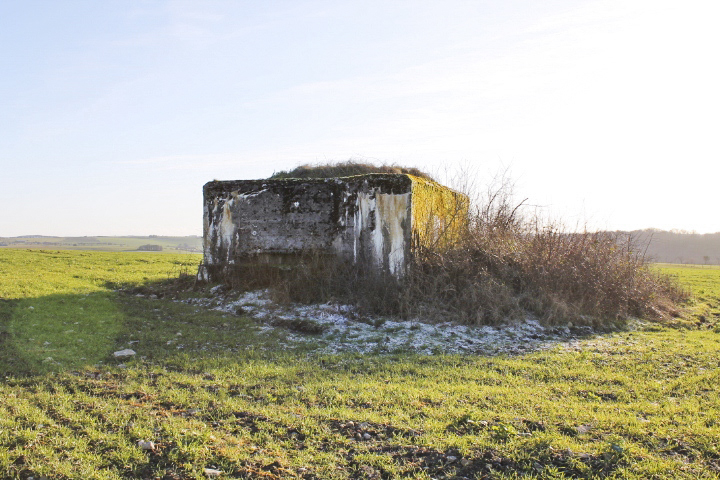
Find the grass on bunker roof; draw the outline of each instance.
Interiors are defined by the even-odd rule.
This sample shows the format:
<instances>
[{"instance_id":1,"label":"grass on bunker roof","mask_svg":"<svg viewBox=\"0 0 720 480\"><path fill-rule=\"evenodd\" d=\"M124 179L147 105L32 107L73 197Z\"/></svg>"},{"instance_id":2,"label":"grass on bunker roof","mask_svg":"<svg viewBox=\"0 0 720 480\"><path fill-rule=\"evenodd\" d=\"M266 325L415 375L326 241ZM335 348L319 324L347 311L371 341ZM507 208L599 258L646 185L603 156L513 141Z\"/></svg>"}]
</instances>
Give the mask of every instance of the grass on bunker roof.
<instances>
[{"instance_id":1,"label":"grass on bunker roof","mask_svg":"<svg viewBox=\"0 0 720 480\"><path fill-rule=\"evenodd\" d=\"M0 254L0 371L0 476L7 478L203 478L220 473L220 478L514 478L520 476L543 478L715 478L720 470L718 372L720 281L711 270L675 267L674 273L697 293L682 329L649 323L644 329L599 335L546 352L518 356L322 355L282 347L283 329L265 330L252 319L224 314L173 301L172 296L206 295L207 291L179 293L163 286L199 263L199 256L187 256L2 250ZM132 359L115 359L112 353L128 347L138 351ZM143 296L117 291L120 286L136 288Z\"/></svg>"}]
</instances>

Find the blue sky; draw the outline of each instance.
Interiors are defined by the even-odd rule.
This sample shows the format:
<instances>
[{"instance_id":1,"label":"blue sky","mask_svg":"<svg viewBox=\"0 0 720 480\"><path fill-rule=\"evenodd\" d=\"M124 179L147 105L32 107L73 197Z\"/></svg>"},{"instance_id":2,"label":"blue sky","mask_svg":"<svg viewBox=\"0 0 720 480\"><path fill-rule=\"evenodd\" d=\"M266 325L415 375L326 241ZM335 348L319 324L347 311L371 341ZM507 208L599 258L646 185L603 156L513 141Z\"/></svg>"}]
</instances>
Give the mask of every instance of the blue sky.
<instances>
[{"instance_id":1,"label":"blue sky","mask_svg":"<svg viewBox=\"0 0 720 480\"><path fill-rule=\"evenodd\" d=\"M352 159L403 164L451 176L462 170L475 172L479 184L508 167L517 192L544 215L595 228L629 229L650 227L720 232L717 187L720 170L720 30L720 4L713 1L578 0L534 1L195 1L0 1L0 236L31 234L57 235L202 234L202 185L209 180L261 178L298 164Z\"/></svg>"}]
</instances>

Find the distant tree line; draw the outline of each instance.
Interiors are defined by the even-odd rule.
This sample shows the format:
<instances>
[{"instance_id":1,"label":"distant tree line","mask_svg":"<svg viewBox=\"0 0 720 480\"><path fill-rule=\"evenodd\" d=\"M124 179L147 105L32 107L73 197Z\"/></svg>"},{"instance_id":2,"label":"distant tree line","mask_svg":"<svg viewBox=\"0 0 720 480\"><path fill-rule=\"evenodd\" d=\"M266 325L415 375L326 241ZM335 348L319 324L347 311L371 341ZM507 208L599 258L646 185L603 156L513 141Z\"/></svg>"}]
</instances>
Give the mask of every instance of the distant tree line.
<instances>
[{"instance_id":1,"label":"distant tree line","mask_svg":"<svg viewBox=\"0 0 720 480\"><path fill-rule=\"evenodd\" d=\"M646 229L619 233L623 233L635 239L638 247L644 248L646 257L655 262L693 264L720 265L720 232L709 234L701 234L679 230L666 231L655 229Z\"/></svg>"},{"instance_id":2,"label":"distant tree line","mask_svg":"<svg viewBox=\"0 0 720 480\"><path fill-rule=\"evenodd\" d=\"M143 245L139 247L138 248L139 251L162 251L163 247L159 245L151 244L146 244L148 245Z\"/></svg>"}]
</instances>

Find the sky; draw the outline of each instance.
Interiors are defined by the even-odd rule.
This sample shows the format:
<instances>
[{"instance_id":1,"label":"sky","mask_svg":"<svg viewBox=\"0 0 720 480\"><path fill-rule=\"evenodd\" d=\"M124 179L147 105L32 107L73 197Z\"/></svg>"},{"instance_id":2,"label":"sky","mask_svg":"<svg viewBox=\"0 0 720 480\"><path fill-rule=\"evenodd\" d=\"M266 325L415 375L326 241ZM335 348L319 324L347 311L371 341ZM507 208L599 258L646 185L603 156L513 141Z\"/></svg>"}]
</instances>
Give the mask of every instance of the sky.
<instances>
[{"instance_id":1,"label":"sky","mask_svg":"<svg viewBox=\"0 0 720 480\"><path fill-rule=\"evenodd\" d=\"M207 181L263 178L301 164L353 160L418 167L445 179L468 179L480 186L503 171L514 182L516 197L547 218L594 229L678 229L703 233L720 232L720 28L720 2L647 0L496 0L192 1L0 0L0 236L39 235L202 235L202 187Z\"/></svg>"}]
</instances>

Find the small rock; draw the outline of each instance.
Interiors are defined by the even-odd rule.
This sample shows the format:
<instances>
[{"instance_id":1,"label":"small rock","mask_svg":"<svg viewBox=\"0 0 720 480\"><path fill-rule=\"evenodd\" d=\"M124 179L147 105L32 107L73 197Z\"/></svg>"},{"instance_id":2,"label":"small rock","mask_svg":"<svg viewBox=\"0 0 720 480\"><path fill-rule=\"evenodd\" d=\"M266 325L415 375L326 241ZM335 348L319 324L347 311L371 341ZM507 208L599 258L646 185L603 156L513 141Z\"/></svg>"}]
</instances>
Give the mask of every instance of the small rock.
<instances>
[{"instance_id":1,"label":"small rock","mask_svg":"<svg viewBox=\"0 0 720 480\"><path fill-rule=\"evenodd\" d=\"M151 451L155 450L155 446L154 442L150 441L138 440L138 446L143 450L147 451Z\"/></svg>"},{"instance_id":2,"label":"small rock","mask_svg":"<svg viewBox=\"0 0 720 480\"><path fill-rule=\"evenodd\" d=\"M223 472L219 470L211 468L205 468L204 471L205 475L209 477L216 477L220 476Z\"/></svg>"},{"instance_id":3,"label":"small rock","mask_svg":"<svg viewBox=\"0 0 720 480\"><path fill-rule=\"evenodd\" d=\"M113 353L114 357L119 358L126 357L130 357L136 355L135 351L131 349L122 349L124 350L117 351Z\"/></svg>"},{"instance_id":4,"label":"small rock","mask_svg":"<svg viewBox=\"0 0 720 480\"><path fill-rule=\"evenodd\" d=\"M463 467L466 467L471 464L471 461L469 459L465 458L462 458L460 462Z\"/></svg>"},{"instance_id":5,"label":"small rock","mask_svg":"<svg viewBox=\"0 0 720 480\"><path fill-rule=\"evenodd\" d=\"M370 440L372 437L373 436L368 433L364 433L362 436L363 439L366 440Z\"/></svg>"},{"instance_id":6,"label":"small rock","mask_svg":"<svg viewBox=\"0 0 720 480\"><path fill-rule=\"evenodd\" d=\"M447 456L446 459L448 463L452 463L456 461L457 459L457 457L455 456L449 455L451 456Z\"/></svg>"},{"instance_id":7,"label":"small rock","mask_svg":"<svg viewBox=\"0 0 720 480\"><path fill-rule=\"evenodd\" d=\"M576 429L579 434L584 434L589 432L594 428L590 425L579 425L581 426L577 426Z\"/></svg>"}]
</instances>

